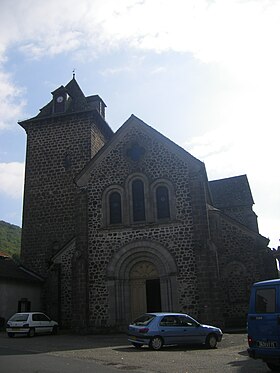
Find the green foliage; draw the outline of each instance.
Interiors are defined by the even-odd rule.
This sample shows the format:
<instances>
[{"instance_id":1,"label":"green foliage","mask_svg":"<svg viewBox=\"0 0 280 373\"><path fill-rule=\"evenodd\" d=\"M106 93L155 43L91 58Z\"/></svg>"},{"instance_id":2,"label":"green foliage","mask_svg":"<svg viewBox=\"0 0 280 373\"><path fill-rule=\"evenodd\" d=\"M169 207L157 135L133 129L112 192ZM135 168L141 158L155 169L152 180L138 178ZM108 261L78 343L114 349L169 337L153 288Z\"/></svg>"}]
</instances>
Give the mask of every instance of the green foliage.
<instances>
[{"instance_id":1,"label":"green foliage","mask_svg":"<svg viewBox=\"0 0 280 373\"><path fill-rule=\"evenodd\" d=\"M20 252L21 240L21 228L17 226L7 223L3 221L0 221L0 251L2 251L12 256L15 261L19 261Z\"/></svg>"}]
</instances>

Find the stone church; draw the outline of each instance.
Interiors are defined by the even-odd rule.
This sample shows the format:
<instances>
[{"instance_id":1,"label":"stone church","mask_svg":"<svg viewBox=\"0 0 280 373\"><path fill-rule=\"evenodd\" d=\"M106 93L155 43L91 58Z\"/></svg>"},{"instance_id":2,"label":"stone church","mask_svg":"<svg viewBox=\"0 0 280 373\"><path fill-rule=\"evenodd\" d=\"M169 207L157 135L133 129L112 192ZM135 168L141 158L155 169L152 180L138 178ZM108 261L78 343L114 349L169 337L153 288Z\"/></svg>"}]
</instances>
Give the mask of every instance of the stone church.
<instances>
[{"instance_id":1,"label":"stone church","mask_svg":"<svg viewBox=\"0 0 280 373\"><path fill-rule=\"evenodd\" d=\"M97 95L85 97L74 76L70 82L52 92L52 100L42 108L37 116L19 123L27 135L26 164L21 259L24 265L45 279L43 295L43 309L64 326L80 332L92 332L100 330L124 330L131 320L146 311L178 311L185 312L204 322L224 326L244 325L247 309L250 287L253 282L277 277L276 264L267 245L269 241L258 232L257 218L252 208L254 202L246 175L236 176L220 180L208 181L204 163L133 115L114 133L105 120L105 102Z\"/></svg>"}]
</instances>

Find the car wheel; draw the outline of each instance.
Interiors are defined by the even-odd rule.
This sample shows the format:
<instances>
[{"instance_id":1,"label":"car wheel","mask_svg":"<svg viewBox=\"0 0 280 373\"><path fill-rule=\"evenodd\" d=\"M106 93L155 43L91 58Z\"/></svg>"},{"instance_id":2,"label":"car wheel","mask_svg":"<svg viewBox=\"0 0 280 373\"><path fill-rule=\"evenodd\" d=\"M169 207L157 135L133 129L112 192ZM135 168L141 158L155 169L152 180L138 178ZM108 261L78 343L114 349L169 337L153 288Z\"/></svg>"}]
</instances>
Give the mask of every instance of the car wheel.
<instances>
[{"instance_id":1,"label":"car wheel","mask_svg":"<svg viewBox=\"0 0 280 373\"><path fill-rule=\"evenodd\" d=\"M154 350L159 350L161 349L163 345L163 341L161 337L157 336L155 337L154 337L150 340L149 347Z\"/></svg>"},{"instance_id":2,"label":"car wheel","mask_svg":"<svg viewBox=\"0 0 280 373\"><path fill-rule=\"evenodd\" d=\"M14 337L14 333L8 332L10 333L6 333L9 335L7 336L11 338Z\"/></svg>"},{"instance_id":3,"label":"car wheel","mask_svg":"<svg viewBox=\"0 0 280 373\"><path fill-rule=\"evenodd\" d=\"M137 349L142 349L140 348L144 345L142 344L136 343L132 343L133 346Z\"/></svg>"},{"instance_id":4,"label":"car wheel","mask_svg":"<svg viewBox=\"0 0 280 373\"><path fill-rule=\"evenodd\" d=\"M276 365L272 363L268 363L268 362L266 363L269 369L274 372L280 372L280 365Z\"/></svg>"},{"instance_id":5,"label":"car wheel","mask_svg":"<svg viewBox=\"0 0 280 373\"><path fill-rule=\"evenodd\" d=\"M212 349L216 348L217 344L217 338L215 334L211 334L207 336L206 341L205 343L207 348Z\"/></svg>"},{"instance_id":6,"label":"car wheel","mask_svg":"<svg viewBox=\"0 0 280 373\"><path fill-rule=\"evenodd\" d=\"M35 329L34 328L30 328L30 329L28 333L29 338L30 337L34 337L35 335Z\"/></svg>"},{"instance_id":7,"label":"car wheel","mask_svg":"<svg viewBox=\"0 0 280 373\"><path fill-rule=\"evenodd\" d=\"M53 326L52 330L52 334L55 335L59 334L58 333L58 327L57 326Z\"/></svg>"}]
</instances>

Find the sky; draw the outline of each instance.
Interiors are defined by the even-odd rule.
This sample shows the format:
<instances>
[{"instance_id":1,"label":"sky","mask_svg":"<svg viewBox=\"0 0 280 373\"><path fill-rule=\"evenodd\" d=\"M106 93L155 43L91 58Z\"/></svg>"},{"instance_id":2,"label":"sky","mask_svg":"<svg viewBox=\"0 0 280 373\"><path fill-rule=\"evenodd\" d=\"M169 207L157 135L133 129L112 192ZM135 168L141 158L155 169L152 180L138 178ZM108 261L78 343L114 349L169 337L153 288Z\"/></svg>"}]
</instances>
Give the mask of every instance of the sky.
<instances>
[{"instance_id":1,"label":"sky","mask_svg":"<svg viewBox=\"0 0 280 373\"><path fill-rule=\"evenodd\" d=\"M280 1L273 0L60 0L38 1L34 0L0 0L0 220L21 226L24 178L26 135L17 122L37 115L40 109L52 99L51 92L72 79L72 73L75 68L76 79L85 95L98 94L107 104L106 119L114 132L133 114L166 136L205 163L209 180L213 180L247 174L255 204L253 208L258 217L260 234L270 239L270 248L278 248L280 236L280 184L279 161L280 89Z\"/></svg>"}]
</instances>

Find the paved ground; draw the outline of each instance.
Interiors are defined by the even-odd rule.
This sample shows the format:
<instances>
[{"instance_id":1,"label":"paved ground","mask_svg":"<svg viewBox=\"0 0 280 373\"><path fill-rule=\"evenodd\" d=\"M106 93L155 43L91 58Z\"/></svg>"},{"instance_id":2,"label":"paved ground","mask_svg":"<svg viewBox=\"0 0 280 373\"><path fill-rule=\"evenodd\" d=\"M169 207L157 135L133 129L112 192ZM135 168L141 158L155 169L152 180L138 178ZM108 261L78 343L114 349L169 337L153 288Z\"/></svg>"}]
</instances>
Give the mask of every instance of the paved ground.
<instances>
[{"instance_id":1,"label":"paved ground","mask_svg":"<svg viewBox=\"0 0 280 373\"><path fill-rule=\"evenodd\" d=\"M6 373L4 366L8 366L10 361L18 361L18 364L26 364L26 357L35 366L37 360L52 362L55 357L57 362L71 362L77 365L77 372L84 369L83 373L88 371L90 362L96 363L101 368L92 370L94 372L103 372L105 367L110 368L108 372L113 369L117 373L122 371L140 373L190 373L207 372L211 373L226 372L251 373L265 373L269 372L264 363L250 359L247 354L247 339L246 334L224 334L223 340L215 350L208 350L202 347L170 347L164 348L160 351L152 351L147 348L137 350L128 343L125 335L120 334L116 335L97 336L95 335L81 336L66 334L62 334L55 336L37 336L33 338L20 337L16 338L8 338L5 333L0 333L0 373ZM39 365L37 369L31 371L36 373L47 372L57 372L57 370L42 370ZM25 371L18 368L17 372Z\"/></svg>"}]
</instances>

